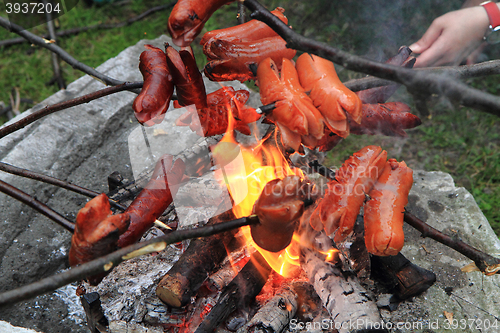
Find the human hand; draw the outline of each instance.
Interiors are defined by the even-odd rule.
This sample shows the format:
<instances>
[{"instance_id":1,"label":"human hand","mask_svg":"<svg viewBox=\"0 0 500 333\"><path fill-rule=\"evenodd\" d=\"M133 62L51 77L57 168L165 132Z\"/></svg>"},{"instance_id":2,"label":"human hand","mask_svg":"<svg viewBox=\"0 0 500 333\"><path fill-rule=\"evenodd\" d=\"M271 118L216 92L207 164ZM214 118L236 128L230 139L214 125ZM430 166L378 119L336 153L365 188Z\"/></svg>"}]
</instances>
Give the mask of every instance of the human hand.
<instances>
[{"instance_id":1,"label":"human hand","mask_svg":"<svg viewBox=\"0 0 500 333\"><path fill-rule=\"evenodd\" d=\"M418 67L437 66L447 64L458 64L481 44L484 35L489 25L489 21L488 16L484 8L480 6L477 6L453 11L445 14L435 19L421 39L409 47L414 53L420 53L414 67Z\"/></svg>"}]
</instances>

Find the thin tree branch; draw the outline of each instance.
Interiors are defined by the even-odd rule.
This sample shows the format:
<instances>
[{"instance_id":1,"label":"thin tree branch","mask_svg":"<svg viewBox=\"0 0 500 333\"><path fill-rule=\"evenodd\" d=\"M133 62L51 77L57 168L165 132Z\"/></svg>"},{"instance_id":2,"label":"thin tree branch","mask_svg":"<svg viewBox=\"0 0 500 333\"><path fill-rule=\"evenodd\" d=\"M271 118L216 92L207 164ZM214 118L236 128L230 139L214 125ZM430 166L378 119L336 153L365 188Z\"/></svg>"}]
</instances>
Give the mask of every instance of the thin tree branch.
<instances>
[{"instance_id":1,"label":"thin tree branch","mask_svg":"<svg viewBox=\"0 0 500 333\"><path fill-rule=\"evenodd\" d=\"M2 116L13 110L13 108L11 104L2 107L2 104L0 104L0 116ZM32 99L22 98L20 99L20 103L24 103L32 105L33 104L33 100Z\"/></svg>"},{"instance_id":2,"label":"thin tree branch","mask_svg":"<svg viewBox=\"0 0 500 333\"><path fill-rule=\"evenodd\" d=\"M0 170L8 173L40 181L60 187L91 198L92 198L101 194L95 191L90 190L56 178L52 177L39 173L17 167L6 163L0 162ZM109 199L111 205L119 209L124 210L127 208L122 205L111 199Z\"/></svg>"},{"instance_id":3,"label":"thin tree branch","mask_svg":"<svg viewBox=\"0 0 500 333\"><path fill-rule=\"evenodd\" d=\"M404 212L404 221L422 233L422 237L428 237L457 251L473 261L480 270L482 272L487 275L500 274L500 259L491 256L475 248L460 240L451 237L430 226L407 211Z\"/></svg>"},{"instance_id":4,"label":"thin tree branch","mask_svg":"<svg viewBox=\"0 0 500 333\"><path fill-rule=\"evenodd\" d=\"M0 192L2 192L29 206L49 218L69 231L73 232L75 227L73 223L49 207L28 194L5 182L0 179Z\"/></svg>"},{"instance_id":5,"label":"thin tree branch","mask_svg":"<svg viewBox=\"0 0 500 333\"><path fill-rule=\"evenodd\" d=\"M245 5L252 11L251 17L267 24L287 42L287 47L315 54L341 65L347 69L371 75L400 83L406 86L410 93L427 94L438 94L459 102L463 105L496 115L500 117L500 97L495 96L469 87L450 76L418 71L380 63L350 54L332 47L326 44L309 39L297 33L272 14L256 0L244 0Z\"/></svg>"},{"instance_id":6,"label":"thin tree branch","mask_svg":"<svg viewBox=\"0 0 500 333\"><path fill-rule=\"evenodd\" d=\"M97 79L107 85L118 85L124 83L124 81L117 80L107 76L97 71L93 68L78 61L57 45L50 43L45 39L34 34L26 30L22 27L10 22L5 17L0 17L0 26L23 37L33 44L43 47L60 56L60 58L76 69L81 71Z\"/></svg>"},{"instance_id":7,"label":"thin tree branch","mask_svg":"<svg viewBox=\"0 0 500 333\"><path fill-rule=\"evenodd\" d=\"M174 6L177 1L171 2L173 3L158 6L151 8L144 12L125 21L120 22L113 24L97 24L89 26L83 27L74 28L56 32L55 37L63 37L77 34L91 30L98 29L109 29L118 28L129 25L143 19L152 14L160 11L168 9ZM0 41L0 47L5 46L5 47L23 43L27 42L26 38L16 38ZM46 39L51 38L47 33L46 35L41 36Z\"/></svg>"},{"instance_id":8,"label":"thin tree branch","mask_svg":"<svg viewBox=\"0 0 500 333\"><path fill-rule=\"evenodd\" d=\"M246 8L244 4L244 1L240 0L238 0L238 24L242 24L246 22L246 12L245 10Z\"/></svg>"},{"instance_id":9,"label":"thin tree branch","mask_svg":"<svg viewBox=\"0 0 500 333\"><path fill-rule=\"evenodd\" d=\"M177 231L143 242L134 244L107 255L50 277L45 278L31 284L12 290L0 294L0 308L11 305L16 302L32 298L37 296L57 289L70 283L74 282L99 274L107 272L113 267L124 261L140 255L160 251L164 249L168 244L176 243L188 239L206 237L218 233L227 231L244 226L259 223L258 218L254 215L251 216L194 229Z\"/></svg>"},{"instance_id":10,"label":"thin tree branch","mask_svg":"<svg viewBox=\"0 0 500 333\"><path fill-rule=\"evenodd\" d=\"M126 82L119 85L107 88L73 99L55 104L44 108L34 112L14 123L0 128L0 138L12 133L20 129L49 114L71 107L85 103L118 92L135 89L142 87L143 82Z\"/></svg>"},{"instance_id":11,"label":"thin tree branch","mask_svg":"<svg viewBox=\"0 0 500 333\"><path fill-rule=\"evenodd\" d=\"M404 212L404 221L422 233L422 237L428 237L453 249L462 254L473 261L480 270L482 272L487 275L500 274L500 259L491 256L481 251L476 249L462 241L458 240L446 235L422 221L407 211ZM335 175L334 171L322 165L316 160L309 163L310 168L321 175L330 180L334 179Z\"/></svg>"},{"instance_id":12,"label":"thin tree branch","mask_svg":"<svg viewBox=\"0 0 500 333\"><path fill-rule=\"evenodd\" d=\"M479 77L490 75L496 75L500 74L500 60L494 60L477 64L460 66L440 67L435 67L412 69L416 71L431 72L437 74L445 74L457 79L463 79ZM355 79L344 82L344 85L352 91L358 91L383 86L393 84L395 83L391 81L372 77L365 77L367 78Z\"/></svg>"},{"instance_id":13,"label":"thin tree branch","mask_svg":"<svg viewBox=\"0 0 500 333\"><path fill-rule=\"evenodd\" d=\"M60 60L56 53L52 53L51 56L52 63L54 74L54 78L58 85L58 89L65 89L66 85L63 77L60 65ZM46 11L47 26L49 33L50 39L56 41L56 34L51 12ZM47 2L48 1L44 0L43 2L46 6Z\"/></svg>"}]
</instances>

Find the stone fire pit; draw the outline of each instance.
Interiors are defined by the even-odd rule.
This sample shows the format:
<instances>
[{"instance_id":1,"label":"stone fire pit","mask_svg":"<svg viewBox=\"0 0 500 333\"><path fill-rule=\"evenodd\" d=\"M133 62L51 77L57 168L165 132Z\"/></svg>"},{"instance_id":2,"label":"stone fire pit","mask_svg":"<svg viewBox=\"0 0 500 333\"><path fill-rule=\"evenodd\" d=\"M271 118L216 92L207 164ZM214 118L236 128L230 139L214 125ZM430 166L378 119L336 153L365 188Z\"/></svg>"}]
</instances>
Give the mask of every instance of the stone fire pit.
<instances>
[{"instance_id":1,"label":"stone fire pit","mask_svg":"<svg viewBox=\"0 0 500 333\"><path fill-rule=\"evenodd\" d=\"M126 178L133 180L133 166L138 157L130 157L130 134L139 128L132 111L131 104L136 95L130 92L122 92L86 104L56 113L0 140L0 159L4 162L50 175L98 191L107 192L107 176L117 170ZM458 253L430 239L423 239L417 231L405 225L405 246L402 252L412 262L435 273L438 281L422 295L401 303L395 311L385 310L388 295L379 295L380 309L383 319L394 324L403 323L397 332L446 332L445 310L459 322L464 319L472 326L460 331L475 332L487 322L500 326L500 276L486 277L478 273L462 273L460 268L472 262ZM0 291L5 291L49 276L68 267L67 258L71 235L65 230L27 207L0 193ZM455 187L450 174L418 171L414 172L414 183L409 199L408 210L421 219L437 229L460 238L471 245L493 255L500 255L500 242L476 204L472 195L463 188ZM98 288L108 319L118 326L147 326L148 307L142 300L151 296L158 281L181 253L174 247L168 247L164 252L155 257L147 256L131 260L128 265L136 270L116 268ZM0 310L0 320L43 332L90 332L85 325L84 312L75 293L75 286L70 285L48 294ZM0 172L1 179L33 195L71 220L88 199L68 191ZM138 59L145 43L161 47L170 38L163 36L155 40L139 42L101 65L98 70L120 80L137 81L142 79L138 69ZM164 131L154 137L169 143L166 152L177 154L196 142L198 138L186 127L176 127L172 124L181 111L167 113ZM34 110L103 88L103 84L86 75L32 109ZM208 93L218 89L220 84L206 80ZM260 105L257 94L253 94L250 105ZM242 84L236 83L236 87L244 88ZM7 326L0 321L0 328Z\"/></svg>"}]
</instances>

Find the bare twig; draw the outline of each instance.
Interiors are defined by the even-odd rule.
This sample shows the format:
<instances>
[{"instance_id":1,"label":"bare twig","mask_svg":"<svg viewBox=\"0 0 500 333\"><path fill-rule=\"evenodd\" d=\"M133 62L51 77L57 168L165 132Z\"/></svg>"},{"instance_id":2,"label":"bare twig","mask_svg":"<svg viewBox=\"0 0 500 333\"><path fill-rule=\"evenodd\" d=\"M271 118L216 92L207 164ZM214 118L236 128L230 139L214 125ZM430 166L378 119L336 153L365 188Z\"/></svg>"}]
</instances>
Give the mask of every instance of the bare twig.
<instances>
[{"instance_id":1,"label":"bare twig","mask_svg":"<svg viewBox=\"0 0 500 333\"><path fill-rule=\"evenodd\" d=\"M12 89L11 93L9 93L9 99L12 107L12 111L16 116L20 114L19 107L20 109L20 96L19 89L16 87ZM15 97L13 96L12 92L15 92Z\"/></svg>"},{"instance_id":2,"label":"bare twig","mask_svg":"<svg viewBox=\"0 0 500 333\"><path fill-rule=\"evenodd\" d=\"M98 29L109 29L118 28L129 25L143 19L152 14L160 11L168 9L174 6L177 1L171 2L173 3L158 6L151 8L144 12L125 21L112 24L97 24L89 26L74 28L56 32L55 35L57 37L63 37L67 36L74 35L91 30ZM24 43L28 41L26 39L21 37L22 38L14 38L6 40L0 41L0 47L5 46L5 47ZM44 38L54 38L46 34L41 36Z\"/></svg>"},{"instance_id":3,"label":"bare twig","mask_svg":"<svg viewBox=\"0 0 500 333\"><path fill-rule=\"evenodd\" d=\"M234 229L243 226L258 223L257 216L251 216L230 221L194 229L176 231L166 235L143 242L134 244L97 259L55 275L40 280L31 284L12 290L0 294L0 308L12 305L13 303L32 298L37 296L57 289L67 284L81 280L91 276L107 272L113 267L124 261L135 257L138 252L132 253L139 249L141 254L149 253L163 250L169 244L176 243L188 239L204 237Z\"/></svg>"},{"instance_id":4,"label":"bare twig","mask_svg":"<svg viewBox=\"0 0 500 333\"><path fill-rule=\"evenodd\" d=\"M0 116L2 116L13 110L13 108L12 104L10 104L3 107L0 104ZM22 103L31 104L29 105L33 104L33 99L21 98L19 102ZM14 108L16 107L14 104Z\"/></svg>"},{"instance_id":5,"label":"bare twig","mask_svg":"<svg viewBox=\"0 0 500 333\"><path fill-rule=\"evenodd\" d=\"M244 3L243 1L239 0L238 3L238 24L242 24L246 22L246 13Z\"/></svg>"},{"instance_id":6,"label":"bare twig","mask_svg":"<svg viewBox=\"0 0 500 333\"><path fill-rule=\"evenodd\" d=\"M36 199L26 193L7 183L1 180L0 181L0 191L12 197L36 210L71 232L75 231L74 230L74 224L58 213Z\"/></svg>"},{"instance_id":7,"label":"bare twig","mask_svg":"<svg viewBox=\"0 0 500 333\"><path fill-rule=\"evenodd\" d=\"M61 48L53 43L48 43L47 40L32 33L26 30L22 27L10 22L5 17L0 17L0 26L23 37L33 44L35 44L45 48L58 55L66 62L74 68L83 72L101 81L107 85L116 85L123 84L124 81L117 80L107 76L97 71L93 68L78 61Z\"/></svg>"},{"instance_id":8,"label":"bare twig","mask_svg":"<svg viewBox=\"0 0 500 333\"><path fill-rule=\"evenodd\" d=\"M51 56L52 63L54 74L54 79L56 80L59 89L65 89L66 85L63 77L60 65L60 60L56 53L52 53ZM56 42L56 34L51 12L47 11L46 12L47 26L49 33L50 39ZM46 5L48 1L44 0L44 4Z\"/></svg>"},{"instance_id":9,"label":"bare twig","mask_svg":"<svg viewBox=\"0 0 500 333\"><path fill-rule=\"evenodd\" d=\"M326 44L309 39L297 33L272 14L256 0L244 0L245 5L252 11L251 17L267 24L287 41L287 47L315 54L341 65L347 69L371 75L400 83L406 86L410 93L429 94L439 94L469 107L500 116L500 97L495 96L469 87L450 76L413 70L384 64L353 55L330 46Z\"/></svg>"},{"instance_id":10,"label":"bare twig","mask_svg":"<svg viewBox=\"0 0 500 333\"><path fill-rule=\"evenodd\" d=\"M500 259L491 256L471 246L460 240L451 237L430 226L407 211L404 212L404 221L422 233L422 237L428 237L453 249L462 254L473 261L480 270L482 272L487 275L500 274Z\"/></svg>"},{"instance_id":11,"label":"bare twig","mask_svg":"<svg viewBox=\"0 0 500 333\"><path fill-rule=\"evenodd\" d=\"M477 64L460 66L440 67L434 67L414 69L412 70L448 75L457 79L463 79L479 77L483 76L500 74L500 60L494 60ZM344 82L344 85L352 91L357 91L393 84L392 81L371 77L365 77L367 78L355 79Z\"/></svg>"},{"instance_id":12,"label":"bare twig","mask_svg":"<svg viewBox=\"0 0 500 333\"><path fill-rule=\"evenodd\" d=\"M12 165L6 163L0 162L0 170L9 173L28 178L40 181L60 187L92 198L100 194L99 192L93 191L73 184L56 178L45 175L25 169L19 168ZM109 199L111 205L119 209L124 210L127 208L122 205L111 199Z\"/></svg>"},{"instance_id":13,"label":"bare twig","mask_svg":"<svg viewBox=\"0 0 500 333\"><path fill-rule=\"evenodd\" d=\"M12 133L20 129L49 114L74 106L89 102L96 99L118 92L135 89L142 87L143 82L126 82L113 87L109 87L77 98L55 104L34 112L18 121L7 126L0 128L0 138Z\"/></svg>"}]
</instances>

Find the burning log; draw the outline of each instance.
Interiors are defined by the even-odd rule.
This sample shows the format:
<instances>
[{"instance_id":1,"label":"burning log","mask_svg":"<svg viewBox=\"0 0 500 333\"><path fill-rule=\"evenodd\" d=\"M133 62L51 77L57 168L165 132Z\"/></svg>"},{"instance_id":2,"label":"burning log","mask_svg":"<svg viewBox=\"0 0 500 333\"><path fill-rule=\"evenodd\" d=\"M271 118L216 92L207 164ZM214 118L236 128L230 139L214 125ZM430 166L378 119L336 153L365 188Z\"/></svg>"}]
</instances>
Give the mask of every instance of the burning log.
<instances>
[{"instance_id":1,"label":"burning log","mask_svg":"<svg viewBox=\"0 0 500 333\"><path fill-rule=\"evenodd\" d=\"M234 236L236 231L232 231L198 239L192 241L187 249L182 256L172 267L160 282L156 290L156 294L162 301L171 306L176 307L186 306L191 300L191 297L196 293L209 274L213 273L227 254L226 246ZM224 220L230 220L235 217L230 210L228 212L213 218L207 224L212 225Z\"/></svg>"},{"instance_id":2,"label":"burning log","mask_svg":"<svg viewBox=\"0 0 500 333\"><path fill-rule=\"evenodd\" d=\"M222 264L222 268L208 277L204 284L210 291L215 292L221 291L225 287L233 280L238 273L246 264L250 258L251 253L255 252L255 249L252 247L244 246L240 250L234 251L229 254L226 258Z\"/></svg>"},{"instance_id":3,"label":"burning log","mask_svg":"<svg viewBox=\"0 0 500 333\"><path fill-rule=\"evenodd\" d=\"M323 305L321 300L311 284L304 281L293 282L293 288L298 295L298 305L295 317L290 322L289 331L294 332L297 330L297 332L317 333L323 333L325 328L325 323L331 323L330 315ZM331 325L329 325L330 333L338 333L338 331Z\"/></svg>"},{"instance_id":4,"label":"burning log","mask_svg":"<svg viewBox=\"0 0 500 333\"><path fill-rule=\"evenodd\" d=\"M271 270L271 268L259 252L255 252L251 257L250 260L233 280L223 291L217 303L205 319L194 333L204 333L214 331L234 310L245 308L254 300L255 296L259 293L266 282Z\"/></svg>"},{"instance_id":5,"label":"burning log","mask_svg":"<svg viewBox=\"0 0 500 333\"><path fill-rule=\"evenodd\" d=\"M318 257L310 250L304 249L303 267L306 272L309 279L335 323L335 327L338 328L340 333L349 332L359 332L370 329L370 332L385 332L385 330L373 329L381 326L382 320L376 304L368 297L367 292L353 276L344 276L341 271Z\"/></svg>"},{"instance_id":6,"label":"burning log","mask_svg":"<svg viewBox=\"0 0 500 333\"><path fill-rule=\"evenodd\" d=\"M237 333L256 332L277 333L282 331L284 327L286 327L294 316L297 310L298 304L297 300L298 296L292 285L284 285L276 293L254 316L248 323L237 331Z\"/></svg>"}]
</instances>

